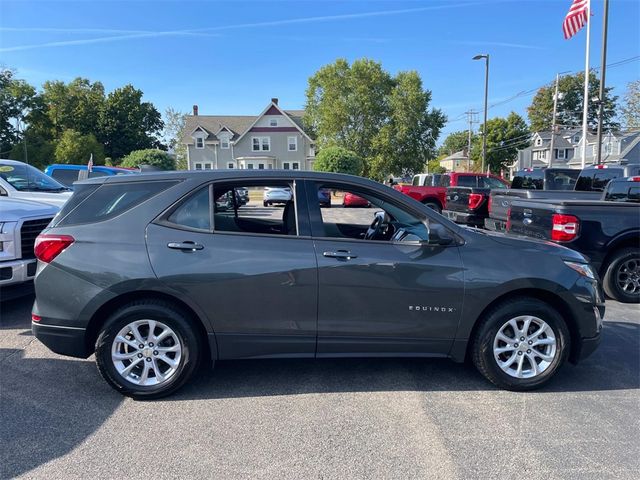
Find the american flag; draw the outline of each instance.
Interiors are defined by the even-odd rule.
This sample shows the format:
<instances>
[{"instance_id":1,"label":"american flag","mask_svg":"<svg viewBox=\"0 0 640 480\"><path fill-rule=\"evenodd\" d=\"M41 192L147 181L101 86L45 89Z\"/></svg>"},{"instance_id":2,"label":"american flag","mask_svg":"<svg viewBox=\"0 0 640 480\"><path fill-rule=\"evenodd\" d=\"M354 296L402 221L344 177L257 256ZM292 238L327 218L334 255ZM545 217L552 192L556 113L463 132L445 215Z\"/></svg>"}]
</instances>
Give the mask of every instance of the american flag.
<instances>
[{"instance_id":1,"label":"american flag","mask_svg":"<svg viewBox=\"0 0 640 480\"><path fill-rule=\"evenodd\" d=\"M590 8L590 4L589 0L574 0L563 22L564 39L569 39L575 35L587 22Z\"/></svg>"},{"instance_id":2,"label":"american flag","mask_svg":"<svg viewBox=\"0 0 640 480\"><path fill-rule=\"evenodd\" d=\"M87 165L87 169L88 173L91 173L93 168L93 154L91 153L89 161Z\"/></svg>"}]
</instances>

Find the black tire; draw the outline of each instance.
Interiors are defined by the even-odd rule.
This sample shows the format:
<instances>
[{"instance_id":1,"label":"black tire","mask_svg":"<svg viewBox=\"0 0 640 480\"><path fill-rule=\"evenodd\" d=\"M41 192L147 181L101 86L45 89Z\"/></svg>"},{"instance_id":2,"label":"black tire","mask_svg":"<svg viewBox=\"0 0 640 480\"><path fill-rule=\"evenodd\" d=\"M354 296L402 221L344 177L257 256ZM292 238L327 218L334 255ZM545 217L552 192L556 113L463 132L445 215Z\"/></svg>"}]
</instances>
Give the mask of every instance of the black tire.
<instances>
[{"instance_id":1,"label":"black tire","mask_svg":"<svg viewBox=\"0 0 640 480\"><path fill-rule=\"evenodd\" d=\"M524 391L531 390L541 387L549 381L566 360L570 349L570 335L565 322L559 313L552 307L546 303L537 299L528 297L518 297L503 302L490 309L484 317L472 340L471 355L473 363L483 376L498 387L514 391ZM556 341L556 350L555 355L546 369L537 375L530 378L515 378L502 370L495 359L493 347L495 337L502 326L510 320L521 315L529 315L537 317L545 322L553 331Z\"/></svg>"},{"instance_id":2,"label":"black tire","mask_svg":"<svg viewBox=\"0 0 640 480\"><path fill-rule=\"evenodd\" d=\"M141 400L147 400L160 398L172 394L186 383L192 376L197 369L203 349L202 344L203 339L198 337L187 315L174 305L165 301L153 299L132 302L120 308L109 317L102 328L96 342L96 363L101 376L117 391L124 395ZM161 322L170 328L175 333L179 340L182 348L181 358L174 374L162 384L153 386L141 386L126 380L117 370L111 358L111 349L115 338L119 331L131 322L144 319L152 319Z\"/></svg>"},{"instance_id":3,"label":"black tire","mask_svg":"<svg viewBox=\"0 0 640 480\"><path fill-rule=\"evenodd\" d=\"M619 275L625 276L623 269L627 269L630 264L635 265L636 269L631 275L640 275L640 250L636 248L624 248L614 253L610 260L608 261L603 278L603 287L607 296L620 302L627 303L640 303L640 289L636 287L634 292L625 291L619 283ZM636 284L640 279L636 277Z\"/></svg>"},{"instance_id":4,"label":"black tire","mask_svg":"<svg viewBox=\"0 0 640 480\"><path fill-rule=\"evenodd\" d=\"M441 208L437 203L428 201L423 204L429 208L430 208L438 213L441 213Z\"/></svg>"},{"instance_id":5,"label":"black tire","mask_svg":"<svg viewBox=\"0 0 640 480\"><path fill-rule=\"evenodd\" d=\"M263 205L264 207L268 207L269 205L269 203L265 201L263 201Z\"/></svg>"}]
</instances>

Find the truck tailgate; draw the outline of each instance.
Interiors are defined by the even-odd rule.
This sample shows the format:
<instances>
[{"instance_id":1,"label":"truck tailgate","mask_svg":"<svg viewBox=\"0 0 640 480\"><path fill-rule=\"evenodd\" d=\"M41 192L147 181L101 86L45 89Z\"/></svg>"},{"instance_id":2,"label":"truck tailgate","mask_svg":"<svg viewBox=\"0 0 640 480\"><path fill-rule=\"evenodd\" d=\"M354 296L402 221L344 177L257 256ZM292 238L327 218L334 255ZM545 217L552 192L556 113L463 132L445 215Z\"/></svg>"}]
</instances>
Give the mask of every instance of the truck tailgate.
<instances>
[{"instance_id":1,"label":"truck tailgate","mask_svg":"<svg viewBox=\"0 0 640 480\"><path fill-rule=\"evenodd\" d=\"M530 201L514 200L511 204L510 220L508 230L510 233L524 235L534 238L550 240L552 227L552 216L555 211L555 207L553 203L546 204L542 202L534 202Z\"/></svg>"}]
</instances>

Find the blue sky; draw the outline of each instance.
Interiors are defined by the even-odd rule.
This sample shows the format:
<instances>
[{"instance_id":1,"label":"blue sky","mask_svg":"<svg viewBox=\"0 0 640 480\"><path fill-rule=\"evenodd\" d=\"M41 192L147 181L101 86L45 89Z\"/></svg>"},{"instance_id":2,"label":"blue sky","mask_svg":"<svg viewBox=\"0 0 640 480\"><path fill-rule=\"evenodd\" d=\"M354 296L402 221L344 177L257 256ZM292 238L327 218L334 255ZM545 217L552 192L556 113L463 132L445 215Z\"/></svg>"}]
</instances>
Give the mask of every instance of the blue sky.
<instances>
[{"instance_id":1,"label":"blue sky","mask_svg":"<svg viewBox=\"0 0 640 480\"><path fill-rule=\"evenodd\" d=\"M19 76L38 86L48 79L72 80L76 75L103 82L108 91L129 82L144 91L145 97L163 111L168 105L186 112L198 103L201 114L258 114L272 97L278 97L283 108L303 108L307 78L321 66L343 56L349 60L366 57L379 61L392 73L402 70L418 70L426 87L433 92L433 106L443 109L450 119L444 133L467 128L462 113L470 108L482 110L484 71L483 63L470 60L475 53L491 53L489 104L504 102L490 109L489 117L506 115L512 110L525 114L533 93L511 98L553 80L556 72L583 70L584 64L585 30L568 42L563 39L561 25L571 0L524 0L304 1L166 1L160 0L88 1L14 1L0 0L0 64L17 70ZM610 7L608 64L640 56L640 0L613 0ZM640 60L609 68L606 82L621 96L627 82L640 77ZM600 66L602 0L593 0L591 65Z\"/></svg>"}]
</instances>

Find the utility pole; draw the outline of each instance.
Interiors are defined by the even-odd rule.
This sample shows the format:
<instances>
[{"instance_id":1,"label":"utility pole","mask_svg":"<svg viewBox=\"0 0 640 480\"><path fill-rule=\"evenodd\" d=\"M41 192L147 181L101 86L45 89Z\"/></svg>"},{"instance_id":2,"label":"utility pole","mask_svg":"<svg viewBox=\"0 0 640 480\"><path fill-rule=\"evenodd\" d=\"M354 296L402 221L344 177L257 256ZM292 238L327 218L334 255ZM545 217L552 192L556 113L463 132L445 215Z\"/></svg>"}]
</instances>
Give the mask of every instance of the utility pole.
<instances>
[{"instance_id":1,"label":"utility pole","mask_svg":"<svg viewBox=\"0 0 640 480\"><path fill-rule=\"evenodd\" d=\"M464 113L467 114L468 118L469 127L468 132L468 144L467 155L468 159L467 166L467 171L471 173L471 160L470 156L472 140L472 131L473 127L472 125L475 121L473 116L479 113L471 109Z\"/></svg>"},{"instance_id":2,"label":"utility pole","mask_svg":"<svg viewBox=\"0 0 640 480\"><path fill-rule=\"evenodd\" d=\"M558 93L559 86L558 88L559 80L559 74L557 74L556 77L554 98L553 107L553 111L551 131L550 150L550 157L548 163L548 167L551 168L553 163L554 153L554 142L555 138L556 122L557 104L559 92Z\"/></svg>"},{"instance_id":3,"label":"utility pole","mask_svg":"<svg viewBox=\"0 0 640 480\"><path fill-rule=\"evenodd\" d=\"M482 158L482 164L481 171L484 172L486 161L486 150L487 128L488 99L488 90L489 68L489 54L481 54L473 57L473 60L485 59L485 80L484 103L484 117L483 130L482 135L483 135Z\"/></svg>"},{"instance_id":4,"label":"utility pole","mask_svg":"<svg viewBox=\"0 0 640 480\"><path fill-rule=\"evenodd\" d=\"M607 46L608 14L609 0L604 0L602 44L601 65L601 72L598 111L597 145L597 152L596 163L601 165L602 141L602 136L603 130L602 126L605 91L606 62Z\"/></svg>"}]
</instances>

